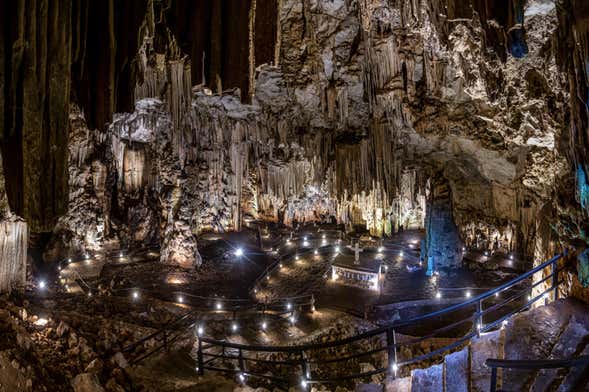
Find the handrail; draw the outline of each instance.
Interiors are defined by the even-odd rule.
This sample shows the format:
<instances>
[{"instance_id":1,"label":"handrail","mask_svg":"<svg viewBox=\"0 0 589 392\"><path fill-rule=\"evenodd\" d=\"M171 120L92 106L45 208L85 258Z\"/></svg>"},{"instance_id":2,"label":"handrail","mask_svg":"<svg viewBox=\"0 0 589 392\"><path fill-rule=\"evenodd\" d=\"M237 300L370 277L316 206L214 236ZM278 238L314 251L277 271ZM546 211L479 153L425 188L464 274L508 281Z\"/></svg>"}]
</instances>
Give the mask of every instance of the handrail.
<instances>
[{"instance_id":1,"label":"handrail","mask_svg":"<svg viewBox=\"0 0 589 392\"><path fill-rule=\"evenodd\" d=\"M201 375L205 369L216 371L220 369L206 365L205 357L213 354L203 351L203 343L207 343L207 349L217 347L222 350L223 354L214 354L216 359L239 360L239 370L232 369L237 373L252 375L245 367L242 352L298 354L301 358L300 364L304 385L312 383L326 383L338 380L356 379L389 371L396 377L398 367L425 360L458 347L484 332L500 326L507 318L527 308L537 301L544 299L548 293L554 292L554 299L558 299L558 287L561 282L558 278L559 269L557 263L567 252L557 255L515 278L493 289L460 303L403 321L399 321L352 336L335 341L322 343L312 343L289 346L269 346L242 344L198 336L198 370ZM463 336L446 345L419 356L401 360L397 360L397 348L407 345L414 344L419 338L400 343L396 342L396 330L403 327L413 326L427 320L461 310L470 306L475 306L475 312L470 316L437 329L427 335L431 337L467 322L472 323L472 329ZM483 302L499 293L518 285L549 266L552 272L546 277L515 294L515 298L520 298L526 293L552 278L551 286L538 295L529 298L515 309L507 309L507 313L483 325L483 317L492 311L496 311L503 306L494 306L483 310ZM315 379L311 377L310 366L344 361L363 356L369 356L386 350L388 366L368 372L349 375L337 375L337 377ZM383 334L386 336L386 345L342 357L314 359L309 358L304 355L314 350L322 350L353 343ZM226 356L226 349L238 350L239 355ZM514 300L509 297L500 304L507 305ZM249 361L256 362L252 357L246 357ZM266 360L265 362L279 364L275 361Z\"/></svg>"},{"instance_id":2,"label":"handrail","mask_svg":"<svg viewBox=\"0 0 589 392\"><path fill-rule=\"evenodd\" d=\"M497 368L524 369L536 370L545 369L569 368L586 365L589 365L589 355L585 355L579 357L567 359L560 359L520 360L498 359L487 359L485 363L487 367L491 367L490 392L497 392Z\"/></svg>"},{"instance_id":3,"label":"handrail","mask_svg":"<svg viewBox=\"0 0 589 392\"><path fill-rule=\"evenodd\" d=\"M471 305L477 304L482 300L493 297L495 293L500 292L530 277L560 259L563 255L556 255L556 256L525 273L494 289L465 301L445 308L422 315L403 321L397 322L384 326L356 335L336 341L321 343L317 343L294 346L273 346L251 345L227 342L203 337L203 341L210 343L215 343L227 347L255 351L259 351L276 352L280 351L291 352L335 347L376 336L394 328L396 329L413 325L419 322L452 312Z\"/></svg>"}]
</instances>

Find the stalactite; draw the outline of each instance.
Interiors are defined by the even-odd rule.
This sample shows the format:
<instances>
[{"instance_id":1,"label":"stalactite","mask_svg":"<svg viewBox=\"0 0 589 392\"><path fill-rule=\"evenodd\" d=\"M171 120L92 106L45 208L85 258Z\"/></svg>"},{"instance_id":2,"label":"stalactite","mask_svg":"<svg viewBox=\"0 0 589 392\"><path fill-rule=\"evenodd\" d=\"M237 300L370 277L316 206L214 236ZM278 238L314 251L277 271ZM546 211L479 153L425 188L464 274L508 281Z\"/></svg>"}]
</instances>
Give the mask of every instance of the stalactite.
<instances>
[{"instance_id":1,"label":"stalactite","mask_svg":"<svg viewBox=\"0 0 589 392\"><path fill-rule=\"evenodd\" d=\"M9 292L14 289L24 287L26 280L26 270L27 250L29 234L27 223L17 218L11 218L7 220L0 221L0 293L5 292Z\"/></svg>"}]
</instances>

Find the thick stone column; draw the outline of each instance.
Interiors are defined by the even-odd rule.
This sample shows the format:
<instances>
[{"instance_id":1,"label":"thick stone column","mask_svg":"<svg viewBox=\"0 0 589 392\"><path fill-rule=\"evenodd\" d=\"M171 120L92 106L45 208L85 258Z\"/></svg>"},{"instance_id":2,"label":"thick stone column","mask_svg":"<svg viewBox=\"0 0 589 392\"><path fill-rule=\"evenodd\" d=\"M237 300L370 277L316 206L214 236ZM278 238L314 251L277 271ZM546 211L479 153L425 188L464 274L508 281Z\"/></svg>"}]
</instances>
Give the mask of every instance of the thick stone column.
<instances>
[{"instance_id":1,"label":"thick stone column","mask_svg":"<svg viewBox=\"0 0 589 392\"><path fill-rule=\"evenodd\" d=\"M433 183L428 202L426 214L426 233L424 258L427 263L427 270L426 274L430 276L435 272L460 267L462 263L462 241L459 234L458 228L454 222L450 188L447 183Z\"/></svg>"}]
</instances>

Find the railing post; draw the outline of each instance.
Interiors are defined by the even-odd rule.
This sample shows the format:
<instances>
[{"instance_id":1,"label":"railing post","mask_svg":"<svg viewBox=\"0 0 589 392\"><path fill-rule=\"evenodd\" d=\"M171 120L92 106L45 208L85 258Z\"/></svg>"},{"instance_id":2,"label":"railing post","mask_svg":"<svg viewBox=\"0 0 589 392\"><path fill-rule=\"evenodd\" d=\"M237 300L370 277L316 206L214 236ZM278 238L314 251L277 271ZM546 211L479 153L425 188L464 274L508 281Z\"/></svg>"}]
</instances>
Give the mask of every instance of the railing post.
<instances>
[{"instance_id":1,"label":"railing post","mask_svg":"<svg viewBox=\"0 0 589 392\"><path fill-rule=\"evenodd\" d=\"M480 337L480 330L482 327L482 300L477 301L476 311L474 317L474 319L473 332L476 333L477 337Z\"/></svg>"},{"instance_id":2,"label":"railing post","mask_svg":"<svg viewBox=\"0 0 589 392\"><path fill-rule=\"evenodd\" d=\"M558 300L558 295L559 297L558 290L558 259L557 259L551 264L552 274L552 288L554 292L554 301Z\"/></svg>"},{"instance_id":3,"label":"railing post","mask_svg":"<svg viewBox=\"0 0 589 392\"><path fill-rule=\"evenodd\" d=\"M307 360L304 350L300 351L302 376L304 380L309 380L311 377L310 370L310 366Z\"/></svg>"},{"instance_id":4,"label":"railing post","mask_svg":"<svg viewBox=\"0 0 589 392\"><path fill-rule=\"evenodd\" d=\"M203 375L204 373L204 364L202 346L202 341L199 336L198 340L198 344L197 359L198 367L197 371L199 375Z\"/></svg>"},{"instance_id":5,"label":"railing post","mask_svg":"<svg viewBox=\"0 0 589 392\"><path fill-rule=\"evenodd\" d=\"M387 351L387 359L388 369L392 374L394 380L397 372L397 361L396 338L396 334L394 328L391 328L386 331Z\"/></svg>"},{"instance_id":6,"label":"railing post","mask_svg":"<svg viewBox=\"0 0 589 392\"><path fill-rule=\"evenodd\" d=\"M238 352L238 356L239 368L242 373L246 371L245 368L243 356L241 347Z\"/></svg>"},{"instance_id":7,"label":"railing post","mask_svg":"<svg viewBox=\"0 0 589 392\"><path fill-rule=\"evenodd\" d=\"M497 388L497 369L496 367L492 367L491 372L490 391L491 392L496 392Z\"/></svg>"}]
</instances>

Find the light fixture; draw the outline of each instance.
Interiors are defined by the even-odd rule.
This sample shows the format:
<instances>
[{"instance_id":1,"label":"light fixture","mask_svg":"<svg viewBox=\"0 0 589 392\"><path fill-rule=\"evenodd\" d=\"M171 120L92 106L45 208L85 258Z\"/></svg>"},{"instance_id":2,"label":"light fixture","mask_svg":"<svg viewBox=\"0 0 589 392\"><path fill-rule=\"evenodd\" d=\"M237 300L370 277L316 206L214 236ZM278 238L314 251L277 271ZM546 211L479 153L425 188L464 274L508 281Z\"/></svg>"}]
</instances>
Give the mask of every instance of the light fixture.
<instances>
[{"instance_id":1,"label":"light fixture","mask_svg":"<svg viewBox=\"0 0 589 392\"><path fill-rule=\"evenodd\" d=\"M34 323L35 325L40 326L44 326L48 324L48 320L45 318L38 318Z\"/></svg>"},{"instance_id":2,"label":"light fixture","mask_svg":"<svg viewBox=\"0 0 589 392\"><path fill-rule=\"evenodd\" d=\"M287 309L290 310L292 309L292 305L289 301L289 303L287 303Z\"/></svg>"},{"instance_id":3,"label":"light fixture","mask_svg":"<svg viewBox=\"0 0 589 392\"><path fill-rule=\"evenodd\" d=\"M243 382L245 381L245 375L242 373L240 373L239 376L240 381Z\"/></svg>"},{"instance_id":4,"label":"light fixture","mask_svg":"<svg viewBox=\"0 0 589 392\"><path fill-rule=\"evenodd\" d=\"M280 269L284 268L283 267L283 265L281 262L279 265Z\"/></svg>"},{"instance_id":5,"label":"light fixture","mask_svg":"<svg viewBox=\"0 0 589 392\"><path fill-rule=\"evenodd\" d=\"M46 288L46 282L44 280L40 280L42 281L39 281L39 287L42 291L43 290Z\"/></svg>"},{"instance_id":6,"label":"light fixture","mask_svg":"<svg viewBox=\"0 0 589 392\"><path fill-rule=\"evenodd\" d=\"M304 241L308 241L308 237L306 235L303 239Z\"/></svg>"},{"instance_id":7,"label":"light fixture","mask_svg":"<svg viewBox=\"0 0 589 392\"><path fill-rule=\"evenodd\" d=\"M466 250L466 248L464 247L462 247L462 251L465 252Z\"/></svg>"},{"instance_id":8,"label":"light fixture","mask_svg":"<svg viewBox=\"0 0 589 392\"><path fill-rule=\"evenodd\" d=\"M237 257L239 257L243 256L244 253L243 248L240 247L238 248L234 251L234 255Z\"/></svg>"},{"instance_id":9,"label":"light fixture","mask_svg":"<svg viewBox=\"0 0 589 392\"><path fill-rule=\"evenodd\" d=\"M318 251L316 248L314 251L314 255L318 255Z\"/></svg>"},{"instance_id":10,"label":"light fixture","mask_svg":"<svg viewBox=\"0 0 589 392\"><path fill-rule=\"evenodd\" d=\"M264 332L267 328L267 322L265 321L263 321L261 325L262 330L264 330Z\"/></svg>"},{"instance_id":11,"label":"light fixture","mask_svg":"<svg viewBox=\"0 0 589 392\"><path fill-rule=\"evenodd\" d=\"M222 304L221 302L217 302L216 304L216 308L217 310L221 310L222 308Z\"/></svg>"},{"instance_id":12,"label":"light fixture","mask_svg":"<svg viewBox=\"0 0 589 392\"><path fill-rule=\"evenodd\" d=\"M296 259L298 262L299 258L299 255L296 255L295 257L295 261Z\"/></svg>"},{"instance_id":13,"label":"light fixture","mask_svg":"<svg viewBox=\"0 0 589 392\"><path fill-rule=\"evenodd\" d=\"M335 252L338 253L340 252L340 246L339 245L335 247Z\"/></svg>"},{"instance_id":14,"label":"light fixture","mask_svg":"<svg viewBox=\"0 0 589 392\"><path fill-rule=\"evenodd\" d=\"M470 290L467 290L466 293L466 297L469 298L471 297L471 293Z\"/></svg>"},{"instance_id":15,"label":"light fixture","mask_svg":"<svg viewBox=\"0 0 589 392\"><path fill-rule=\"evenodd\" d=\"M307 386L307 382L304 378L301 382L301 384L302 388L306 388Z\"/></svg>"},{"instance_id":16,"label":"light fixture","mask_svg":"<svg viewBox=\"0 0 589 392\"><path fill-rule=\"evenodd\" d=\"M388 265L386 265L384 267L386 272L387 270L388 272Z\"/></svg>"},{"instance_id":17,"label":"light fixture","mask_svg":"<svg viewBox=\"0 0 589 392\"><path fill-rule=\"evenodd\" d=\"M482 328L482 325L479 323L477 323L477 329L479 332Z\"/></svg>"},{"instance_id":18,"label":"light fixture","mask_svg":"<svg viewBox=\"0 0 589 392\"><path fill-rule=\"evenodd\" d=\"M404 253L405 252L401 251L399 252L399 256L403 257Z\"/></svg>"},{"instance_id":19,"label":"light fixture","mask_svg":"<svg viewBox=\"0 0 589 392\"><path fill-rule=\"evenodd\" d=\"M305 247L308 247L310 245L308 241L305 240L303 243L304 248Z\"/></svg>"},{"instance_id":20,"label":"light fixture","mask_svg":"<svg viewBox=\"0 0 589 392\"><path fill-rule=\"evenodd\" d=\"M289 320L291 323L292 324L293 324L297 321L296 320L294 316L291 316L290 315Z\"/></svg>"},{"instance_id":21,"label":"light fixture","mask_svg":"<svg viewBox=\"0 0 589 392\"><path fill-rule=\"evenodd\" d=\"M326 234L322 234L322 239L326 239Z\"/></svg>"},{"instance_id":22,"label":"light fixture","mask_svg":"<svg viewBox=\"0 0 589 392\"><path fill-rule=\"evenodd\" d=\"M380 246L378 249L378 252L381 253L384 251L384 247Z\"/></svg>"},{"instance_id":23,"label":"light fixture","mask_svg":"<svg viewBox=\"0 0 589 392\"><path fill-rule=\"evenodd\" d=\"M486 250L484 253L485 256L488 256L489 254L488 250L487 252Z\"/></svg>"},{"instance_id":24,"label":"light fixture","mask_svg":"<svg viewBox=\"0 0 589 392\"><path fill-rule=\"evenodd\" d=\"M68 263L71 263L72 261L72 259L70 258L68 258Z\"/></svg>"},{"instance_id":25,"label":"light fixture","mask_svg":"<svg viewBox=\"0 0 589 392\"><path fill-rule=\"evenodd\" d=\"M238 327L237 323L233 322L235 323L232 323L232 327L231 327L233 332L236 332L238 328Z\"/></svg>"},{"instance_id":26,"label":"light fixture","mask_svg":"<svg viewBox=\"0 0 589 392\"><path fill-rule=\"evenodd\" d=\"M92 293L90 290L88 293L88 297L92 297Z\"/></svg>"},{"instance_id":27,"label":"light fixture","mask_svg":"<svg viewBox=\"0 0 589 392\"><path fill-rule=\"evenodd\" d=\"M177 302L182 303L184 302L184 300L183 296L178 296L177 298Z\"/></svg>"},{"instance_id":28,"label":"light fixture","mask_svg":"<svg viewBox=\"0 0 589 392\"><path fill-rule=\"evenodd\" d=\"M270 280L270 276L268 274L266 277L267 280Z\"/></svg>"},{"instance_id":29,"label":"light fixture","mask_svg":"<svg viewBox=\"0 0 589 392\"><path fill-rule=\"evenodd\" d=\"M509 259L512 260L514 259L514 255L512 254L510 254Z\"/></svg>"},{"instance_id":30,"label":"light fixture","mask_svg":"<svg viewBox=\"0 0 589 392\"><path fill-rule=\"evenodd\" d=\"M397 373L398 369L398 365L395 363L393 363L391 367L392 367L392 371L395 373Z\"/></svg>"},{"instance_id":31,"label":"light fixture","mask_svg":"<svg viewBox=\"0 0 589 392\"><path fill-rule=\"evenodd\" d=\"M311 312L315 312L316 310L315 305L312 305L311 308Z\"/></svg>"},{"instance_id":32,"label":"light fixture","mask_svg":"<svg viewBox=\"0 0 589 392\"><path fill-rule=\"evenodd\" d=\"M134 299L138 299L139 297L139 293L138 291L134 291L132 295Z\"/></svg>"},{"instance_id":33,"label":"light fixture","mask_svg":"<svg viewBox=\"0 0 589 392\"><path fill-rule=\"evenodd\" d=\"M323 246L327 245L327 240L325 239L322 240L322 244Z\"/></svg>"},{"instance_id":34,"label":"light fixture","mask_svg":"<svg viewBox=\"0 0 589 392\"><path fill-rule=\"evenodd\" d=\"M124 257L124 253L122 252L121 251L119 257L122 258Z\"/></svg>"},{"instance_id":35,"label":"light fixture","mask_svg":"<svg viewBox=\"0 0 589 392\"><path fill-rule=\"evenodd\" d=\"M84 257L85 259L89 259L91 257L87 254L85 254Z\"/></svg>"},{"instance_id":36,"label":"light fixture","mask_svg":"<svg viewBox=\"0 0 589 392\"><path fill-rule=\"evenodd\" d=\"M204 329L202 325L200 326L198 326L197 331L198 336L202 336L202 335L204 331Z\"/></svg>"},{"instance_id":37,"label":"light fixture","mask_svg":"<svg viewBox=\"0 0 589 392\"><path fill-rule=\"evenodd\" d=\"M441 293L442 292L438 291L436 293L436 298L439 299L442 297Z\"/></svg>"}]
</instances>

